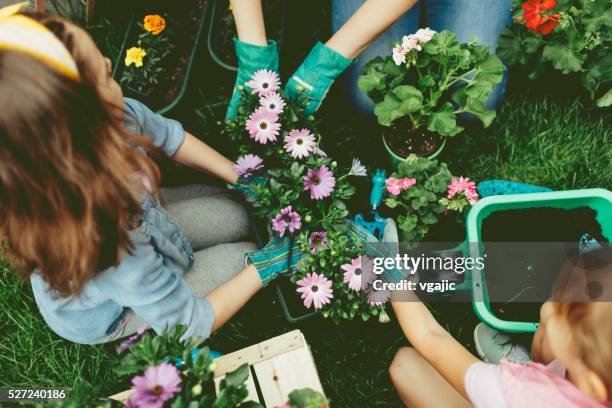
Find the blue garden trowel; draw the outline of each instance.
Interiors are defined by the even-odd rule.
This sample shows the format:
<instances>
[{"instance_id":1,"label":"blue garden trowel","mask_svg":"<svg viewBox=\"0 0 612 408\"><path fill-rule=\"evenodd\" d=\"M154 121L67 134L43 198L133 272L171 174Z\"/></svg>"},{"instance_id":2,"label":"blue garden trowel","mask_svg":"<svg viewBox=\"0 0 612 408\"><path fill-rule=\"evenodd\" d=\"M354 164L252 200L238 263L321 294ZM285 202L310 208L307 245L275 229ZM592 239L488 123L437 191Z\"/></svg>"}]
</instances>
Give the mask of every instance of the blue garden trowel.
<instances>
[{"instance_id":1,"label":"blue garden trowel","mask_svg":"<svg viewBox=\"0 0 612 408\"><path fill-rule=\"evenodd\" d=\"M386 176L386 171L379 169L377 169L372 177L372 187L370 195L370 204L371 210L364 218L364 214L358 214L354 216L354 222L358 225L366 229L378 239L381 240L385 229L386 219L380 216L377 209L381 204L384 191Z\"/></svg>"}]
</instances>

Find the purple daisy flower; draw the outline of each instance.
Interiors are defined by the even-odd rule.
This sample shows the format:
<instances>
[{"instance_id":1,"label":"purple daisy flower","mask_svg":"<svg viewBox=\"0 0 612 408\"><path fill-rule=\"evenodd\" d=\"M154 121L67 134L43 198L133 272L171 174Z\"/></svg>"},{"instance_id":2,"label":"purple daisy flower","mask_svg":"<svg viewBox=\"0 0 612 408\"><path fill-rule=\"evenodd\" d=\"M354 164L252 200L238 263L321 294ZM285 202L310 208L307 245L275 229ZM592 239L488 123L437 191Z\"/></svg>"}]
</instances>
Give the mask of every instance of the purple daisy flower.
<instances>
[{"instance_id":1,"label":"purple daisy flower","mask_svg":"<svg viewBox=\"0 0 612 408\"><path fill-rule=\"evenodd\" d=\"M274 230L282 237L288 229L291 234L301 228L301 219L300 215L296 212L292 210L292 206L290 205L281 210L279 214L272 220L272 225Z\"/></svg>"},{"instance_id":2,"label":"purple daisy flower","mask_svg":"<svg viewBox=\"0 0 612 408\"><path fill-rule=\"evenodd\" d=\"M137 329L137 333L133 335L119 344L119 345L116 349L117 354L120 354L131 347L139 342L141 338L144 334L146 330L150 329L151 327L150 325L145 323Z\"/></svg>"},{"instance_id":3,"label":"purple daisy flower","mask_svg":"<svg viewBox=\"0 0 612 408\"><path fill-rule=\"evenodd\" d=\"M299 159L307 157L313 152L316 146L315 137L308 129L299 129L301 130L294 129L287 134L284 139L285 143L284 148L294 158Z\"/></svg>"},{"instance_id":4,"label":"purple daisy flower","mask_svg":"<svg viewBox=\"0 0 612 408\"><path fill-rule=\"evenodd\" d=\"M311 253L316 254L322 250L328 248L329 244L327 238L327 232L323 231L312 232L310 239L310 249Z\"/></svg>"},{"instance_id":5,"label":"purple daisy flower","mask_svg":"<svg viewBox=\"0 0 612 408\"><path fill-rule=\"evenodd\" d=\"M173 398L174 394L182 390L178 385L181 381L179 370L171 364L163 363L156 366L151 366L145 371L143 376L137 376L132 379L133 393L130 399L130 403L137 407L162 408L165 402Z\"/></svg>"},{"instance_id":6,"label":"purple daisy flower","mask_svg":"<svg viewBox=\"0 0 612 408\"><path fill-rule=\"evenodd\" d=\"M235 172L239 175L247 176L251 176L254 172L263 168L263 160L257 155L250 154L246 154L237 160L233 167Z\"/></svg>"},{"instance_id":7,"label":"purple daisy flower","mask_svg":"<svg viewBox=\"0 0 612 408\"><path fill-rule=\"evenodd\" d=\"M334 189L336 181L331 171L324 164L318 169L308 169L307 175L304 182L304 190L310 190L311 198L316 200L328 197Z\"/></svg>"}]
</instances>

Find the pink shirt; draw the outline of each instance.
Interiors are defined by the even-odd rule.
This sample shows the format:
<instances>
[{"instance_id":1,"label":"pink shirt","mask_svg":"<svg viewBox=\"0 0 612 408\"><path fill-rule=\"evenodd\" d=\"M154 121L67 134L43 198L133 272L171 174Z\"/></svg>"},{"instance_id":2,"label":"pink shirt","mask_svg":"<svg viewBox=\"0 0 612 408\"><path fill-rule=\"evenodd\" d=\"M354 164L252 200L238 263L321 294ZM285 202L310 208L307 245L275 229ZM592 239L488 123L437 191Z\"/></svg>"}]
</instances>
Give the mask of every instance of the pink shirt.
<instances>
[{"instance_id":1,"label":"pink shirt","mask_svg":"<svg viewBox=\"0 0 612 408\"><path fill-rule=\"evenodd\" d=\"M598 408L611 407L612 405L598 402L586 396L565 378L566 370L561 364L555 361L547 366L535 363L520 364L503 361L498 365L479 362L472 365L468 370L465 377L465 386L468 397L475 407L525 408L532 407L545 408L549 407L554 408Z\"/></svg>"}]
</instances>

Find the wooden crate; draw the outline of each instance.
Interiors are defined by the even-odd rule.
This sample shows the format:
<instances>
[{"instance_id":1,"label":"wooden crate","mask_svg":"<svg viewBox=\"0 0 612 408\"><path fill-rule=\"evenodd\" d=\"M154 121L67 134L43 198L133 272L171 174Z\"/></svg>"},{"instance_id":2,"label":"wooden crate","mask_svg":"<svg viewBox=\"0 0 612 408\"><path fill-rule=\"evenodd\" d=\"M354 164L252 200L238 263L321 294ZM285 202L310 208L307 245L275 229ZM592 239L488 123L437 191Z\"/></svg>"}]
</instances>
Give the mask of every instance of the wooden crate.
<instances>
[{"instance_id":1,"label":"wooden crate","mask_svg":"<svg viewBox=\"0 0 612 408\"><path fill-rule=\"evenodd\" d=\"M250 366L251 374L246 384L249 392L248 400L256 401L270 408L284 404L287 400L289 393L297 389L308 387L323 394L323 390L310 349L301 331L295 330L260 343L223 356L215 360L218 366L215 375L215 384L217 388L226 374L246 363ZM126 391L109 397L122 402L126 402L132 391Z\"/></svg>"}]
</instances>

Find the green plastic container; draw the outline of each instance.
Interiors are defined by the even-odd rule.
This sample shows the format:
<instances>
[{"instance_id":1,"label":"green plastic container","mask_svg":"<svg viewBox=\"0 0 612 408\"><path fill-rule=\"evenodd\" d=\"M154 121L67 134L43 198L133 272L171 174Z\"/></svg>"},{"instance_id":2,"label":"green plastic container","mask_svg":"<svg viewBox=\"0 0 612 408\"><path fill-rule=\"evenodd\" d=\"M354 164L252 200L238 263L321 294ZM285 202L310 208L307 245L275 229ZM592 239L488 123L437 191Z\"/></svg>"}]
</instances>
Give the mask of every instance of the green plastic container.
<instances>
[{"instance_id":1,"label":"green plastic container","mask_svg":"<svg viewBox=\"0 0 612 408\"><path fill-rule=\"evenodd\" d=\"M400 156L393 152L391 148L387 144L384 134L382 137L382 141L386 151L389 156L393 169L396 169L398 165L402 162L406 160L406 158ZM446 143L446 138L444 138L442 143L438 149L431 155L426 157L429 159L434 159L438 157L445 147Z\"/></svg>"},{"instance_id":2,"label":"green plastic container","mask_svg":"<svg viewBox=\"0 0 612 408\"><path fill-rule=\"evenodd\" d=\"M501 211L543 207L551 207L569 210L581 207L588 207L596 212L596 220L600 225L604 236L609 242L612 238L612 192L604 189L585 189L579 190L523 194L487 197L480 200L473 206L467 216L466 226L467 232L466 243L458 248L463 251L465 256L479 257L483 251L483 245L472 245L476 243L481 243L481 230L484 219L496 212ZM467 275L467 285L471 290L473 307L479 319L495 329L510 332L534 332L538 326L538 322L527 322L502 320L493 313L489 305L485 270L471 270Z\"/></svg>"}]
</instances>

